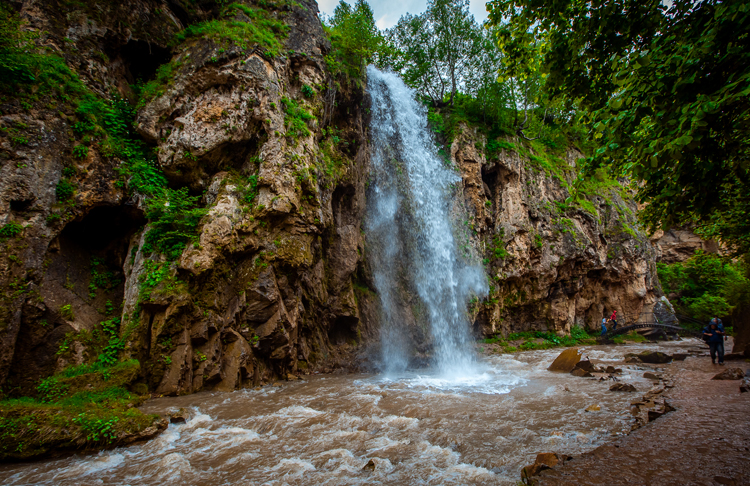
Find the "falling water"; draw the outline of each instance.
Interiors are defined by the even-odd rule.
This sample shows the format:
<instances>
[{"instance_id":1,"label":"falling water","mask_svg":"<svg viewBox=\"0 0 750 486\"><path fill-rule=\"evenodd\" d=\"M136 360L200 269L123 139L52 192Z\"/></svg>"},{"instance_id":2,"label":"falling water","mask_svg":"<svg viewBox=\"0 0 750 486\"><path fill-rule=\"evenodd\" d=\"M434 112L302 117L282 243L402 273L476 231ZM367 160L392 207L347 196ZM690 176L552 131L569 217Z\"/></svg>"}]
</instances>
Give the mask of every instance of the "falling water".
<instances>
[{"instance_id":1,"label":"falling water","mask_svg":"<svg viewBox=\"0 0 750 486\"><path fill-rule=\"evenodd\" d=\"M372 100L370 132L371 142L372 179L368 196L367 223L369 256L383 313L382 332L383 361L387 372L403 371L408 362L408 330L401 310L405 308L402 295L411 290L415 291L425 310L433 345L434 364L442 375L462 375L471 373L474 364L466 305L472 295L484 295L487 291L483 269L467 261L457 250L451 218L454 194L453 185L462 180L438 153L427 123L426 109L415 99L415 92L407 87L396 74L382 72L370 65L368 69L368 89Z\"/></svg>"}]
</instances>

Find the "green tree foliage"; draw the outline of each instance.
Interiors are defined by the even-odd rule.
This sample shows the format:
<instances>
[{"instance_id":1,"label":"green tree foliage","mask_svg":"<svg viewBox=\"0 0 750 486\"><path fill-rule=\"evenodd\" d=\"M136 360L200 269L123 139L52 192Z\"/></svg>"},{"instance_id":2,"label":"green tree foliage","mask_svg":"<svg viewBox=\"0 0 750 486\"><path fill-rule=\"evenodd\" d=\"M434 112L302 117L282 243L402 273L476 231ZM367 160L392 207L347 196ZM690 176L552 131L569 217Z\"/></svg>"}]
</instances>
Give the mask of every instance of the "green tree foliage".
<instances>
[{"instance_id":1,"label":"green tree foliage","mask_svg":"<svg viewBox=\"0 0 750 486\"><path fill-rule=\"evenodd\" d=\"M746 267L743 261L733 262L714 254L699 251L687 261L668 265L661 263L657 264L659 278L666 293L678 295L671 301L680 312L702 320L707 320L713 317L728 317L736 306L748 300L748 293L750 282L746 277Z\"/></svg>"},{"instance_id":2,"label":"green tree foliage","mask_svg":"<svg viewBox=\"0 0 750 486\"><path fill-rule=\"evenodd\" d=\"M388 38L393 47L392 56L387 60L403 77L407 84L417 89L420 93L429 98L434 106L442 106L453 103L455 96L466 84L473 75L473 70L476 66L475 62L483 47L483 36L480 28L469 11L469 0L429 0L426 11L420 15L406 14L399 20L398 24L388 31Z\"/></svg>"},{"instance_id":3,"label":"green tree foliage","mask_svg":"<svg viewBox=\"0 0 750 486\"><path fill-rule=\"evenodd\" d=\"M324 26L331 40L332 50L325 58L329 70L334 77L341 77L347 83L353 82L360 85L363 79L366 66L374 61L383 43L382 35L376 27L371 6L364 0L357 0L353 8L342 0L335 9L333 15Z\"/></svg>"},{"instance_id":4,"label":"green tree foliage","mask_svg":"<svg viewBox=\"0 0 750 486\"><path fill-rule=\"evenodd\" d=\"M740 217L750 209L748 149L750 142L750 6L746 2L709 0L697 3L688 0L662 1L612 0L589 2L582 0L543 2L535 0L494 0L489 2L491 22L499 26L498 39L508 65L520 70L532 56L534 43L544 42L545 86L555 98L587 110L592 134L602 145L588 162L593 168L604 163L640 182L638 199L649 204L642 215L651 228L683 222L694 222L705 235L716 236L742 254L750 250L746 218Z\"/></svg>"}]
</instances>

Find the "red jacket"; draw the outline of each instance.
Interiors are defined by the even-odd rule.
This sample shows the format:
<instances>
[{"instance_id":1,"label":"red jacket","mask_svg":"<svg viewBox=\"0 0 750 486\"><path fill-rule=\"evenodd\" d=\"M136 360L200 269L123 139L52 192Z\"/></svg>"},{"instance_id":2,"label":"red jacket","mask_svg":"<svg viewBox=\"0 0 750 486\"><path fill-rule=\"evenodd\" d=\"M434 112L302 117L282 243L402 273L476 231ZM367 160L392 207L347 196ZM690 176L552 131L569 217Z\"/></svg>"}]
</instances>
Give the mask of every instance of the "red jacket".
<instances>
[{"instance_id":1,"label":"red jacket","mask_svg":"<svg viewBox=\"0 0 750 486\"><path fill-rule=\"evenodd\" d=\"M614 311L610 318L610 320L616 320L616 311Z\"/></svg>"}]
</instances>

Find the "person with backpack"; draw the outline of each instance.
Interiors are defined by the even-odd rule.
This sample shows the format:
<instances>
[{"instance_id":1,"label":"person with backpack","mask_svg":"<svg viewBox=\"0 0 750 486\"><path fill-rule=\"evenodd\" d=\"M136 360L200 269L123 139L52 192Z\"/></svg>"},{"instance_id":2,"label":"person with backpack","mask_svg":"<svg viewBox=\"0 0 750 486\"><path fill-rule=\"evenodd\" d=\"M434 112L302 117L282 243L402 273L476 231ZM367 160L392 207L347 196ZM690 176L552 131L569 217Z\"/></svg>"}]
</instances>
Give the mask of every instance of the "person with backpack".
<instances>
[{"instance_id":1,"label":"person with backpack","mask_svg":"<svg viewBox=\"0 0 750 486\"><path fill-rule=\"evenodd\" d=\"M612 330L616 330L617 326L618 326L616 312L618 311L614 310L612 316L611 314L610 320L613 323Z\"/></svg>"},{"instance_id":2,"label":"person with backpack","mask_svg":"<svg viewBox=\"0 0 750 486\"><path fill-rule=\"evenodd\" d=\"M724 365L724 340L723 342L724 331L719 329L719 326L717 322L712 320L704 331L704 340L709 345L712 363L716 365L716 356L718 353L719 365Z\"/></svg>"}]
</instances>

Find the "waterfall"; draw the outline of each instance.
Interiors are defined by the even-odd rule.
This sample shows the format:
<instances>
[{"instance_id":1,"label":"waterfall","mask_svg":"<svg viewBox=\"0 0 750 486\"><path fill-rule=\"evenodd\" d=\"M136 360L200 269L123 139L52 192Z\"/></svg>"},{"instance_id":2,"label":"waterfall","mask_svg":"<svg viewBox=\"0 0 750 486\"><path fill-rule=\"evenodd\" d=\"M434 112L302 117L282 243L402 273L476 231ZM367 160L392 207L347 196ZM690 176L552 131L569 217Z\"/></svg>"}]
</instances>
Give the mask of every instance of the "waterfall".
<instances>
[{"instance_id":1,"label":"waterfall","mask_svg":"<svg viewBox=\"0 0 750 486\"><path fill-rule=\"evenodd\" d=\"M382 72L372 66L368 66L368 90L371 96L371 173L366 215L367 251L382 309L381 329L383 361L385 372L399 372L406 368L409 358L409 330L404 322L404 293L416 292L429 327L434 365L442 375L470 374L475 363L466 308L471 295L486 295L487 287L483 269L459 253L454 236L454 185L461 182L461 178L439 154L427 124L427 111L415 98L415 93L395 74Z\"/></svg>"}]
</instances>

